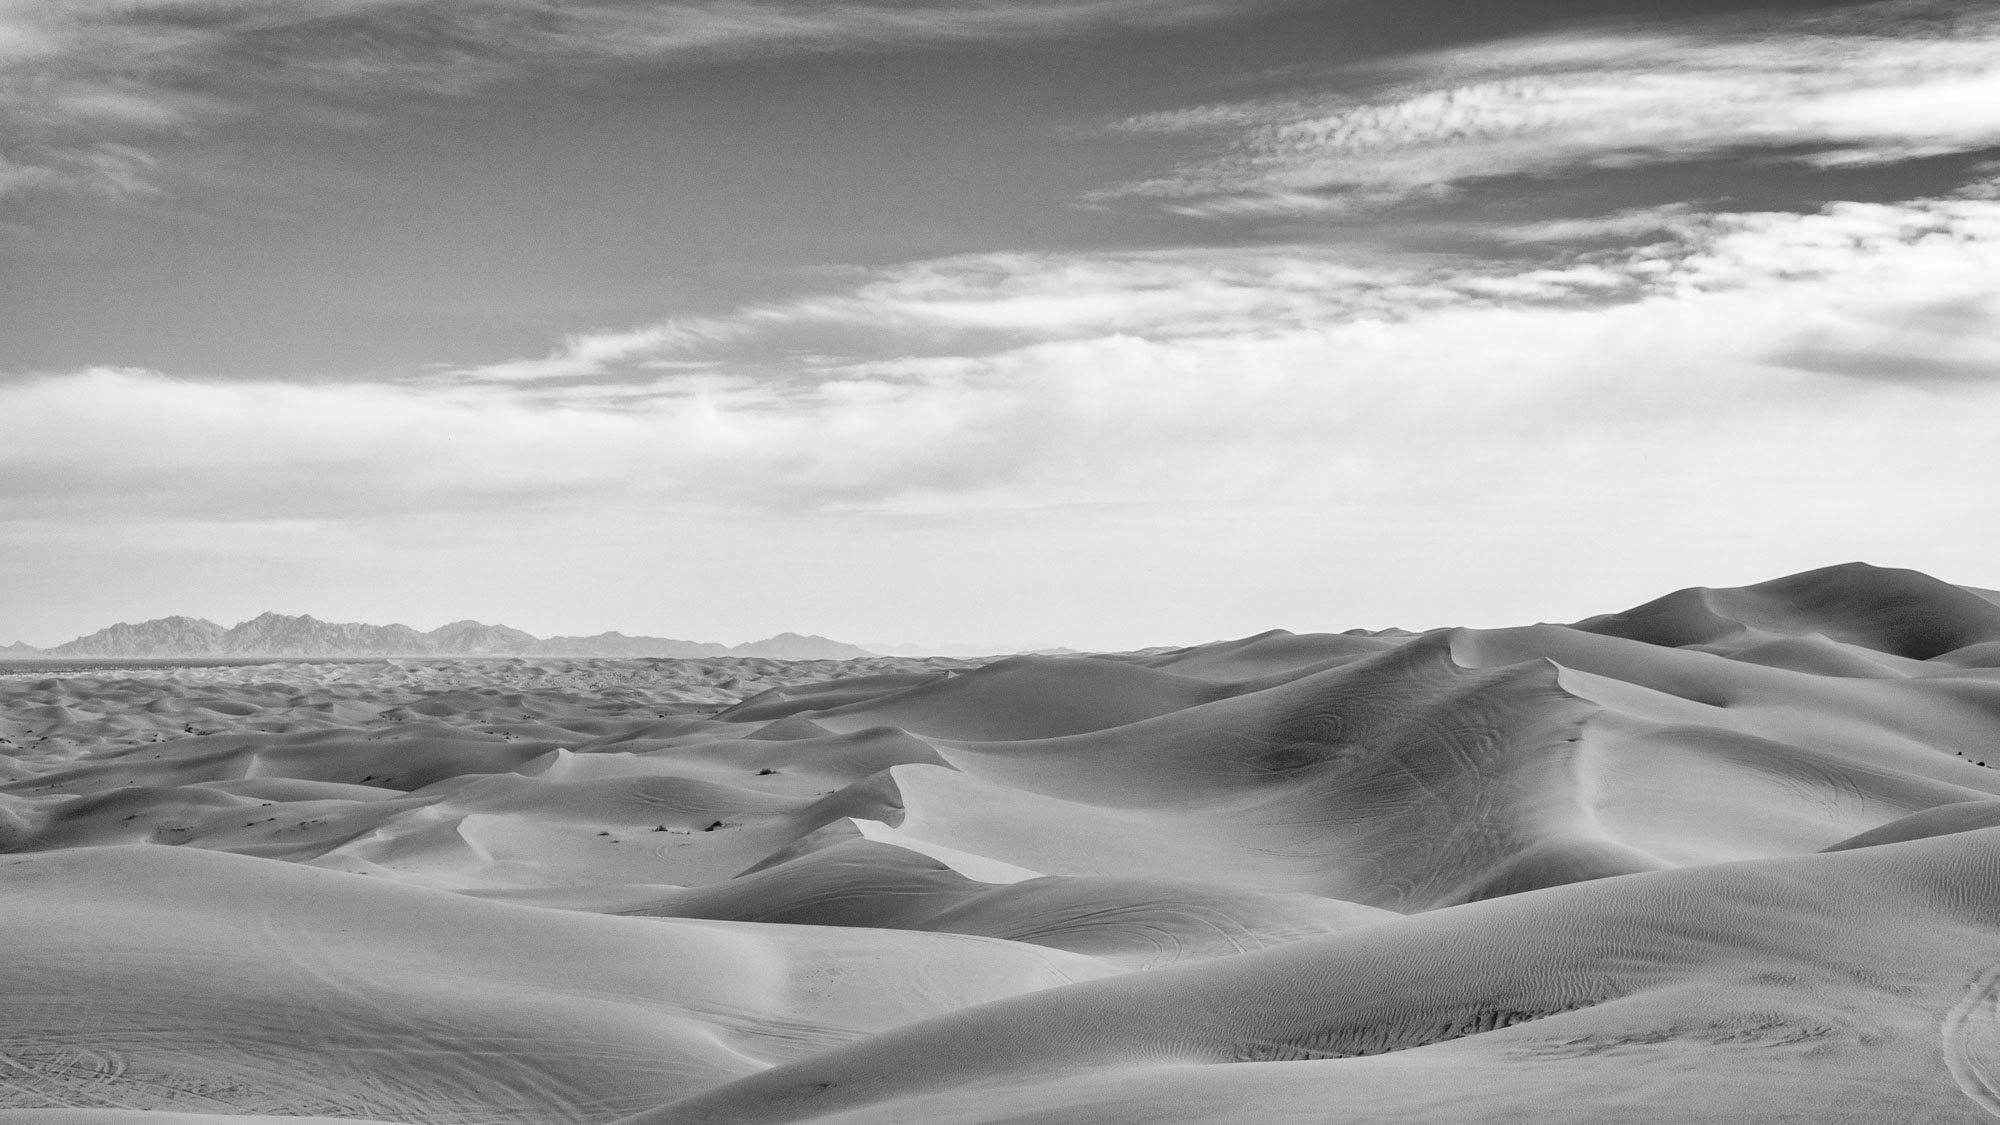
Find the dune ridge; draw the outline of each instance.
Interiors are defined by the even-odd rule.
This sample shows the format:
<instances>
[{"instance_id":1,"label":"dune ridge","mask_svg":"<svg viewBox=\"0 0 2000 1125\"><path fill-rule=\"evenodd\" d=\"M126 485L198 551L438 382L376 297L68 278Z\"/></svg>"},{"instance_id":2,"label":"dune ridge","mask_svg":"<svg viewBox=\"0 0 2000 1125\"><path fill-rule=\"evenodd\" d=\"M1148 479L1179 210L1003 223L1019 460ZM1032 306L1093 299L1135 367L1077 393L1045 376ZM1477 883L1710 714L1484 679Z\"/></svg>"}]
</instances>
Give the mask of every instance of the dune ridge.
<instances>
[{"instance_id":1,"label":"dune ridge","mask_svg":"<svg viewBox=\"0 0 2000 1125\"><path fill-rule=\"evenodd\" d=\"M0 677L0 1125L188 1125L219 1122L936 1123L1675 1121L1980 1122L2000 1110L2000 596L1911 572L1850 563L1735 589L1694 588L1564 626L1250 637L1181 649L984 662L878 657L852 661L479 659L39 670Z\"/></svg>"}]
</instances>

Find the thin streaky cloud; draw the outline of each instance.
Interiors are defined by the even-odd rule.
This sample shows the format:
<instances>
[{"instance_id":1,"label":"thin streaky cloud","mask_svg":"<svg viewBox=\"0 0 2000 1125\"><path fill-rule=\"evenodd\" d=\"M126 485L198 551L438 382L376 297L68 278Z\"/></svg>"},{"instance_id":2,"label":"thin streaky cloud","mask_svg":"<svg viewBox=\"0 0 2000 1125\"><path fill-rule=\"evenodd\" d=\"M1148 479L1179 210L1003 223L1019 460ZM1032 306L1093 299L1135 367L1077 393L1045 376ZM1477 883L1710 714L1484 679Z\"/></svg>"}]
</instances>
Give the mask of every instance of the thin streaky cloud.
<instances>
[{"instance_id":1,"label":"thin streaky cloud","mask_svg":"<svg viewBox=\"0 0 2000 1125\"><path fill-rule=\"evenodd\" d=\"M1113 131L1213 135L1228 149L1162 176L1094 194L1093 202L1134 196L1162 199L1186 213L1224 215L1269 211L1306 213L1432 194L1475 179L1645 165L1754 150L1819 167L1879 164L2000 146L2000 14L1983 5L1958 7L1950 19L1899 26L1889 20L1892 6L1877 5L1837 21L1696 25L1678 28L1555 34L1379 63L1340 76L1335 90L1147 114L1112 123Z\"/></svg>"},{"instance_id":2,"label":"thin streaky cloud","mask_svg":"<svg viewBox=\"0 0 2000 1125\"><path fill-rule=\"evenodd\" d=\"M468 382L515 382L537 380L591 378L627 360L645 360L650 368L673 367L675 361L665 358L684 351L712 347L746 335L753 329L745 323L706 318L686 318L628 330L573 333L545 357L511 360L459 369L445 368L444 374Z\"/></svg>"},{"instance_id":3,"label":"thin streaky cloud","mask_svg":"<svg viewBox=\"0 0 2000 1125\"><path fill-rule=\"evenodd\" d=\"M1671 204L1658 207L1622 210L1608 215L1468 227L1467 232L1483 235L1499 243L1515 245L1604 241L1628 241L1651 235L1687 235L1702 219L1688 204Z\"/></svg>"},{"instance_id":4,"label":"thin streaky cloud","mask_svg":"<svg viewBox=\"0 0 2000 1125\"><path fill-rule=\"evenodd\" d=\"M1307 244L1245 248L1187 248L1133 252L1011 252L962 255L878 269L842 290L741 307L730 313L573 334L549 355L456 371L458 379L521 383L573 380L652 383L678 363L720 364L810 384L837 377L844 364L887 360L990 356L1039 343L1127 336L1153 341L1254 338L1360 322L1406 322L1452 310L1483 308L1603 310L1647 300L1811 281L1834 284L1886 262L1904 263L1893 287L1911 307L1941 309L2000 285L2000 202L1961 196L1886 204L1841 203L1804 215L1785 212L1705 213L1680 205L1543 223L1466 228L1496 242L1582 245L1539 264L1462 255L1374 254ZM1849 341L1836 347L1876 353L1887 345Z\"/></svg>"},{"instance_id":5,"label":"thin streaky cloud","mask_svg":"<svg viewBox=\"0 0 2000 1125\"><path fill-rule=\"evenodd\" d=\"M725 0L641 5L587 0L226 0L193 4L172 0L13 0L0 6L0 192L33 188L127 189L134 181L130 163L107 171L90 155L101 145L141 146L164 136L181 135L300 96L333 98L344 106L374 98L465 95L528 72L589 73L611 63L664 65L756 54L840 51L1069 35L1111 27L1161 27L1229 17L1277 0L942 0L821 4L803 0Z\"/></svg>"},{"instance_id":6,"label":"thin streaky cloud","mask_svg":"<svg viewBox=\"0 0 2000 1125\"><path fill-rule=\"evenodd\" d=\"M1406 319L1429 310L1483 303L1574 305L1634 296L1647 279L1585 259L1537 269L1458 258L1438 261L1389 259L1302 245L1239 250L1190 248L1120 253L999 252L916 262L881 270L845 291L744 306L728 314L572 334L549 355L445 372L452 379L479 382L651 380L683 363L751 365L768 372L772 356L792 358L792 377L820 381L854 360L912 356L988 355L1041 342L1127 335L1155 340L1282 333L1363 319Z\"/></svg>"},{"instance_id":7,"label":"thin streaky cloud","mask_svg":"<svg viewBox=\"0 0 2000 1125\"><path fill-rule=\"evenodd\" d=\"M1784 349L1769 356L1767 362L1800 370L1884 382L1931 385L2000 383L2000 298L1989 292L1912 303L1899 308L1868 310L1805 334Z\"/></svg>"},{"instance_id":8,"label":"thin streaky cloud","mask_svg":"<svg viewBox=\"0 0 2000 1125\"><path fill-rule=\"evenodd\" d=\"M1806 346L1781 352L1769 357L1769 362L1806 371L1893 383L1929 384L1980 383L2000 382L2000 361L1973 361L1949 359L1924 354L1883 350L1860 351Z\"/></svg>"}]
</instances>

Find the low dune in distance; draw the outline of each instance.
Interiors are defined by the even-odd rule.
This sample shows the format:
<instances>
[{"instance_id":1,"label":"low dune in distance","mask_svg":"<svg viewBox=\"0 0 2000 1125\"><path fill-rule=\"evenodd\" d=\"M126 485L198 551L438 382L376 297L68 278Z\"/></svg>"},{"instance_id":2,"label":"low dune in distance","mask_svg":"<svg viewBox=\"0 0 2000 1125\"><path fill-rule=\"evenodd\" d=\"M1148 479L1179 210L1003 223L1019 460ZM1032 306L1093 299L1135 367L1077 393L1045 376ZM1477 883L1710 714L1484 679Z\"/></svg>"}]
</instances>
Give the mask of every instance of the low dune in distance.
<instances>
[{"instance_id":1,"label":"low dune in distance","mask_svg":"<svg viewBox=\"0 0 2000 1125\"><path fill-rule=\"evenodd\" d=\"M1736 589L1694 589L1572 624L1380 634L1268 634L1173 651L996 660L490 659L151 667L0 667L0 1125L204 1125L289 1122L958 1125L1201 1123L1983 1122L2000 1116L2000 594L1853 563Z\"/></svg>"}]
</instances>

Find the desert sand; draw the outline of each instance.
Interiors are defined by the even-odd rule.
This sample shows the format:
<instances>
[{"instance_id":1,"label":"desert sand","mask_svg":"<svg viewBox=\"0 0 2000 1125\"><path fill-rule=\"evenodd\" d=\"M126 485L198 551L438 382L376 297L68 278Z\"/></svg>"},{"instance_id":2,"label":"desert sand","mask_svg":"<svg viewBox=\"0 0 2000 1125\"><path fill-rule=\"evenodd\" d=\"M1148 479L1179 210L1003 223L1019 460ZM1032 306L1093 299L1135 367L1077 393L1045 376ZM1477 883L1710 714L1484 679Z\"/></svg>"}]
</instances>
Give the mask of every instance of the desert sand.
<instances>
[{"instance_id":1,"label":"desert sand","mask_svg":"<svg viewBox=\"0 0 2000 1125\"><path fill-rule=\"evenodd\" d=\"M938 1123L1984 1122L2000 1116L2000 593L1853 563L1736 589L1686 589L1621 613L1510 629L1256 636L1189 648L1094 656L829 661L476 659L234 665L0 665L0 1125L197 1125L312 1122L932 1125Z\"/></svg>"}]
</instances>

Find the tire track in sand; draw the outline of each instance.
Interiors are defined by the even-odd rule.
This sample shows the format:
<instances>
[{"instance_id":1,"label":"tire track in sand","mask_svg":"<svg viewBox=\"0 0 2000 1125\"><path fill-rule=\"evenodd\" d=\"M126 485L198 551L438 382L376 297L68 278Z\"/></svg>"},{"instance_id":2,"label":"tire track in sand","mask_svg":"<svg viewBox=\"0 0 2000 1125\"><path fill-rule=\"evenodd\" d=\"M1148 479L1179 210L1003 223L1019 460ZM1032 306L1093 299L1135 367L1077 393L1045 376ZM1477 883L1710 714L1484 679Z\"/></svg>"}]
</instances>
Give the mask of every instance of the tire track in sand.
<instances>
[{"instance_id":1,"label":"tire track in sand","mask_svg":"<svg viewBox=\"0 0 2000 1125\"><path fill-rule=\"evenodd\" d=\"M1993 1117L2000 1118L2000 1076L1993 1072L2000 1063L2000 964L1995 964L1978 975L1968 986L1964 995L1946 1015L1941 1030L1944 1062L1953 1079L1964 1094Z\"/></svg>"}]
</instances>

